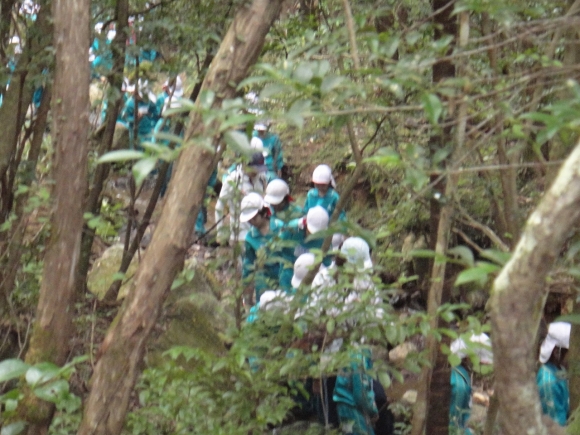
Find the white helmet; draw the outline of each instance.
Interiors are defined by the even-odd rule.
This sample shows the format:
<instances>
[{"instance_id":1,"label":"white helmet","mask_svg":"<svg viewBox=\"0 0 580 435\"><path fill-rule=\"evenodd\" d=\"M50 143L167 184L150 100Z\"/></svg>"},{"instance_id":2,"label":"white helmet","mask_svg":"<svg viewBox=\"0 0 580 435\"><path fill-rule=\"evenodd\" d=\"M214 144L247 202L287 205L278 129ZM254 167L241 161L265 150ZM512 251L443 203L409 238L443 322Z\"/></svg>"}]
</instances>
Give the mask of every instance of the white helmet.
<instances>
[{"instance_id":1,"label":"white helmet","mask_svg":"<svg viewBox=\"0 0 580 435\"><path fill-rule=\"evenodd\" d=\"M247 222L257 215L260 210L264 207L264 203L263 199L260 194L253 192L247 195L241 200L241 205L240 222Z\"/></svg>"},{"instance_id":2,"label":"white helmet","mask_svg":"<svg viewBox=\"0 0 580 435\"><path fill-rule=\"evenodd\" d=\"M291 300L285 292L281 290L268 290L261 294L259 302L259 309L262 310L281 310L279 309L288 310Z\"/></svg>"},{"instance_id":3,"label":"white helmet","mask_svg":"<svg viewBox=\"0 0 580 435\"><path fill-rule=\"evenodd\" d=\"M452 353L458 356L462 359L469 355L467 351L471 350L473 354L477 355L481 363L486 364L493 364L493 354L491 348L491 340L487 334L483 333L477 335L473 333L467 338L467 342L461 337L453 341L450 346L450 349Z\"/></svg>"},{"instance_id":4,"label":"white helmet","mask_svg":"<svg viewBox=\"0 0 580 435\"><path fill-rule=\"evenodd\" d=\"M327 212L323 207L319 206L315 206L308 211L306 219L306 225L308 230L312 235L320 231L328 229L329 220L329 216Z\"/></svg>"},{"instance_id":5,"label":"white helmet","mask_svg":"<svg viewBox=\"0 0 580 435\"><path fill-rule=\"evenodd\" d=\"M345 240L345 236L343 234L339 233L335 233L332 238L331 247L332 251L337 251Z\"/></svg>"},{"instance_id":6,"label":"white helmet","mask_svg":"<svg viewBox=\"0 0 580 435\"><path fill-rule=\"evenodd\" d=\"M293 270L294 270L293 276L291 282L292 288L298 288L310 269L311 269L315 262L315 255L311 253L304 253L297 258L294 264Z\"/></svg>"},{"instance_id":7,"label":"white helmet","mask_svg":"<svg viewBox=\"0 0 580 435\"><path fill-rule=\"evenodd\" d=\"M569 347L571 328L571 324L566 322L554 322L549 324L548 330L548 334L541 345L539 358L541 363L546 363L549 359L555 347L559 347L568 349Z\"/></svg>"},{"instance_id":8,"label":"white helmet","mask_svg":"<svg viewBox=\"0 0 580 435\"><path fill-rule=\"evenodd\" d=\"M267 125L264 123L256 123L254 126L254 130L259 131L267 131L268 129Z\"/></svg>"},{"instance_id":9,"label":"white helmet","mask_svg":"<svg viewBox=\"0 0 580 435\"><path fill-rule=\"evenodd\" d=\"M370 257L370 250L369 246L365 240L359 237L350 237L343 242L340 252L345 256L348 262L358 267L365 269L372 267L372 261Z\"/></svg>"},{"instance_id":10,"label":"white helmet","mask_svg":"<svg viewBox=\"0 0 580 435\"><path fill-rule=\"evenodd\" d=\"M250 142L250 147L255 150L262 152L264 148L263 142L260 138L256 137L252 137L251 141Z\"/></svg>"},{"instance_id":11,"label":"white helmet","mask_svg":"<svg viewBox=\"0 0 580 435\"><path fill-rule=\"evenodd\" d=\"M334 180L332 176L332 171L329 166L325 164L320 164L322 165L317 166L313 172L312 178L312 182L318 184L324 184L333 183L334 188Z\"/></svg>"},{"instance_id":12,"label":"white helmet","mask_svg":"<svg viewBox=\"0 0 580 435\"><path fill-rule=\"evenodd\" d=\"M268 185L266 189L266 194L264 198L265 202L275 205L280 204L284 199L290 192L289 187L285 181L281 179L273 179Z\"/></svg>"}]
</instances>

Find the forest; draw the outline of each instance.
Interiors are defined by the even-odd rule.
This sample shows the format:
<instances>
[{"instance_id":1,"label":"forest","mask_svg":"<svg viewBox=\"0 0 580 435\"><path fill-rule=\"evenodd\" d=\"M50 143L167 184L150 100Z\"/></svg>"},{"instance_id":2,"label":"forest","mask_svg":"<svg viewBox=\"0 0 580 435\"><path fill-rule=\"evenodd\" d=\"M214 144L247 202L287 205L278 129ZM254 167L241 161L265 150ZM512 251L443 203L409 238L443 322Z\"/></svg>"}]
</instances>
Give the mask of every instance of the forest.
<instances>
[{"instance_id":1,"label":"forest","mask_svg":"<svg viewBox=\"0 0 580 435\"><path fill-rule=\"evenodd\" d=\"M580 434L580 304L577 293L580 202L580 0L194 0L0 0L0 435L119 434L345 434L331 420L329 406L338 393L327 386L330 379L363 379L387 395L377 412L392 417L392 435L484 434L529 435ZM303 212L313 262L290 296L259 302L258 274L275 264L295 272L297 266L271 252L298 252L284 233L252 258L251 286L245 273L248 243L237 243L246 197L220 202L234 171L273 164L262 147L273 134L279 141L273 178L284 178L297 205L307 202L318 165L328 165L339 198L321 231L313 232ZM571 323L567 356L568 411L561 423L547 416L537 385L540 347L555 321ZM469 421L457 426L451 417L453 373L465 366L474 403ZM369 250L364 286L342 247L356 239ZM319 275L333 267L341 271L324 293L315 286ZM492 360L470 339L483 333L491 337ZM357 290L356 304L339 293ZM337 233L347 239L335 248Z\"/></svg>"}]
</instances>

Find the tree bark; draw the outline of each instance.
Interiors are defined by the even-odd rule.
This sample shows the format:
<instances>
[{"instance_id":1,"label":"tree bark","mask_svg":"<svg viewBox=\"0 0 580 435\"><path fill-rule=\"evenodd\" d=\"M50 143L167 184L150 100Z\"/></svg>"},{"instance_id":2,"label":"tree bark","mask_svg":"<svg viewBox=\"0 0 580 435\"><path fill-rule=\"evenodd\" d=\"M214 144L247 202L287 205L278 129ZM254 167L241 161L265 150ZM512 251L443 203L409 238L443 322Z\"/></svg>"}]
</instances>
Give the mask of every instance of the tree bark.
<instances>
[{"instance_id":1,"label":"tree bark","mask_svg":"<svg viewBox=\"0 0 580 435\"><path fill-rule=\"evenodd\" d=\"M72 321L74 296L75 273L79 255L83 216L82 204L86 181L87 161L89 94L89 65L86 59L86 49L89 45L89 18L90 0L55 0L53 4L54 28L54 45L56 49L56 61L53 106L53 141L55 149L53 203L54 210L51 217L51 237L45 254L43 274L39 300L29 348L25 360L31 364L47 360L59 365L65 363L69 350L69 342L73 329ZM49 426L53 406L30 397L26 402L24 416L30 422L28 434L42 433Z\"/></svg>"},{"instance_id":2,"label":"tree bark","mask_svg":"<svg viewBox=\"0 0 580 435\"><path fill-rule=\"evenodd\" d=\"M431 334L427 338L426 345L430 366L422 368L420 387L417 392L417 398L413 411L411 435L421 435L425 430L429 435L448 434L448 423L450 388L450 375L448 363L438 352L439 343ZM434 190L442 193L448 203L442 207L439 199L430 198L430 246L438 254L445 255L448 248L453 210L451 199L455 193L456 175L436 182ZM442 303L448 302L449 294L444 288L446 263L434 261L431 272L431 281L428 293L427 310L431 330L437 329L439 325L437 311ZM435 38L439 39L450 35L455 36L457 32L456 16L452 14L453 8L449 0L432 0L432 11L441 11L434 16L436 32ZM433 67L433 82L437 83L445 79L455 76L455 66L450 60L435 63ZM449 127L442 130L440 134L432 136L429 143L432 154L451 141L451 132ZM433 183L439 177L435 176L432 180ZM432 393L437 400L431 400ZM455 144L455 153L459 147ZM451 161L450 167L454 167Z\"/></svg>"},{"instance_id":3,"label":"tree bark","mask_svg":"<svg viewBox=\"0 0 580 435\"><path fill-rule=\"evenodd\" d=\"M139 372L147 339L158 317L160 309L176 274L183 266L189 238L205 194L205 188L220 155L199 147L190 146L183 149L177 165L177 169L169 186L167 199L158 225L135 278L124 305L116 320L109 330L99 350L100 355L91 382L92 387L86 404L82 422L78 432L80 435L97 434L118 435L122 429L128 406L129 397ZM281 0L254 0L251 4L243 5L236 15L205 78L202 89L215 92L214 108L219 108L223 100L235 96L237 86L257 59L263 46L266 35L280 11ZM185 136L185 143L204 133L214 135L209 129L217 126L205 126L198 112L192 112Z\"/></svg>"},{"instance_id":4,"label":"tree bark","mask_svg":"<svg viewBox=\"0 0 580 435\"><path fill-rule=\"evenodd\" d=\"M514 434L543 435L549 433L541 418L542 413L535 381L537 350L534 345L548 291L545 280L573 226L580 216L580 144L578 144L561 169L554 183L529 218L511 259L496 278L490 301L491 312L496 393L500 403L499 420L502 434L509 435Z\"/></svg>"}]
</instances>

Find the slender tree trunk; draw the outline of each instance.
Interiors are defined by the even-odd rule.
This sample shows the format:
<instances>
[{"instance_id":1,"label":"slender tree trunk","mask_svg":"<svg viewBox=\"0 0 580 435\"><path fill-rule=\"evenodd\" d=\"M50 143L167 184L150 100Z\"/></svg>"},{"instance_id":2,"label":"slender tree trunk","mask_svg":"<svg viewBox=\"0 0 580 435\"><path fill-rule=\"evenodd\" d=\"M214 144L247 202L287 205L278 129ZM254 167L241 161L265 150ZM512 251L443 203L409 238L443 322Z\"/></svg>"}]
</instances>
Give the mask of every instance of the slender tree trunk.
<instances>
[{"instance_id":1,"label":"slender tree trunk","mask_svg":"<svg viewBox=\"0 0 580 435\"><path fill-rule=\"evenodd\" d=\"M568 357L568 363L569 365L568 370L570 378L569 380L570 396L570 413L572 414L580 405L580 325L576 324L572 324ZM573 314L580 314L580 303L575 300L573 308Z\"/></svg>"},{"instance_id":2,"label":"slender tree trunk","mask_svg":"<svg viewBox=\"0 0 580 435\"><path fill-rule=\"evenodd\" d=\"M41 3L41 7L36 20L29 33L27 41L12 77L10 86L5 94L2 106L0 106L0 125L2 125L2 133L0 137L0 180L5 176L11 158L15 152L20 132L24 122L27 109L31 102L34 90L33 86L28 78L41 74L42 70L46 63L41 61L41 57L46 57L45 49L52 43L52 26L50 14L50 4L46 1Z\"/></svg>"},{"instance_id":3,"label":"slender tree trunk","mask_svg":"<svg viewBox=\"0 0 580 435\"><path fill-rule=\"evenodd\" d=\"M529 218L523 233L510 260L496 279L489 304L491 312L496 393L500 403L499 418L501 433L507 435L541 435L549 433L541 419L542 413L535 380L537 350L534 345L548 290L545 280L573 226L577 224L580 214L580 143L561 168L557 178Z\"/></svg>"},{"instance_id":4,"label":"slender tree trunk","mask_svg":"<svg viewBox=\"0 0 580 435\"><path fill-rule=\"evenodd\" d=\"M111 150L114 138L115 128L122 101L122 87L127 35L126 28L128 21L129 0L117 0L116 7L116 24L117 32L111 44L113 59L113 68L111 74L108 78L109 82L107 101L108 107L104 123L105 127L99 143L98 154L102 155ZM98 165L93 176L92 183L89 187L85 207L85 212L95 215L100 214L102 189L109 173L110 164ZM95 234L95 230L85 225L83 229L81 248L81 255L78 268L76 288L79 294L84 293L86 286L86 279L89 269L91 252Z\"/></svg>"},{"instance_id":5,"label":"slender tree trunk","mask_svg":"<svg viewBox=\"0 0 580 435\"><path fill-rule=\"evenodd\" d=\"M448 434L448 423L450 388L450 368L445 358L439 355L438 349L439 344L433 335L429 335L426 344L430 366L422 369L417 399L413 412L411 435L421 435L425 430L428 435L443 434ZM430 202L430 246L436 253L445 255L448 248L453 210L451 199L454 195L456 182L454 177L449 177L446 181L442 179L437 182L434 189L442 193L447 200L447 204L442 207L439 199L432 198ZM446 264L442 262L434 261L431 272L431 281L428 293L428 301L427 312L432 330L437 329L439 325L437 311L441 304L448 302L449 294L444 287ZM448 0L432 0L432 7L434 11L442 11L434 16L437 31L435 37L438 39L450 35L455 36L457 32L456 16L452 14L453 10L452 3ZM436 83L448 78L455 76L455 67L451 61L437 62L433 67L433 81ZM445 128L441 133L431 138L430 145L432 154L452 141L450 128ZM436 400L431 400L432 394Z\"/></svg>"},{"instance_id":6,"label":"slender tree trunk","mask_svg":"<svg viewBox=\"0 0 580 435\"><path fill-rule=\"evenodd\" d=\"M138 375L148 337L159 315L160 309L175 276L182 268L188 246L187 242L203 200L206 185L220 155L193 145L184 149L179 158L177 169L169 186L167 199L158 225L138 270L122 310L108 332L99 350L99 357L91 382L92 387L86 403L82 422L78 433L82 435L95 434L118 435L123 426L130 395ZM216 97L213 106L219 108L224 99L234 97L237 86L258 58L268 31L280 12L281 0L255 0L250 4L243 5L236 15L205 78L202 90L214 91ZM216 125L205 127L201 118L197 112L192 112L185 136L186 143L200 134L215 134L205 130Z\"/></svg>"},{"instance_id":7,"label":"slender tree trunk","mask_svg":"<svg viewBox=\"0 0 580 435\"><path fill-rule=\"evenodd\" d=\"M29 349L26 355L26 361L32 364L43 361L50 361L60 365L65 362L69 351L69 342L73 328L72 321L74 296L75 272L79 256L83 211L82 206L86 180L89 97L89 65L86 59L86 49L89 45L89 16L90 0L55 0L53 4L55 34L56 62L53 107L53 140L55 152L53 202L54 210L51 217L51 237L45 254L43 274L40 296ZM24 418L29 421L29 434L43 433L49 425L53 408L51 404L30 398L24 410Z\"/></svg>"}]
</instances>

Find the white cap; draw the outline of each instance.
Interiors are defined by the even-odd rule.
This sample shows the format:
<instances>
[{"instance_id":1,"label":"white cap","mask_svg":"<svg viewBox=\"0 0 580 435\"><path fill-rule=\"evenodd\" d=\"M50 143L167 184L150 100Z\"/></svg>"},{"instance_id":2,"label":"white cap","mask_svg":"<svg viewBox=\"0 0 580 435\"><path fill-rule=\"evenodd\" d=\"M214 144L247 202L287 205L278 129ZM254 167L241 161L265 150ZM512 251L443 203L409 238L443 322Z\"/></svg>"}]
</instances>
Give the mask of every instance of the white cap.
<instances>
[{"instance_id":1,"label":"white cap","mask_svg":"<svg viewBox=\"0 0 580 435\"><path fill-rule=\"evenodd\" d=\"M241 200L241 205L240 222L247 222L257 215L260 210L264 207L264 203L263 199L260 194L253 192L247 195Z\"/></svg>"},{"instance_id":2,"label":"white cap","mask_svg":"<svg viewBox=\"0 0 580 435\"><path fill-rule=\"evenodd\" d=\"M256 137L252 137L252 138L250 142L250 146L251 148L259 151L263 151L264 147L263 142L260 138Z\"/></svg>"},{"instance_id":3,"label":"white cap","mask_svg":"<svg viewBox=\"0 0 580 435\"><path fill-rule=\"evenodd\" d=\"M341 246L341 244L345 241L345 237L344 235L339 233L335 233L332 238L331 247L333 251L334 251L338 250Z\"/></svg>"},{"instance_id":4,"label":"white cap","mask_svg":"<svg viewBox=\"0 0 580 435\"><path fill-rule=\"evenodd\" d=\"M488 335L484 333L479 334L472 334L467 340L467 342L461 337L453 341L450 346L450 351L458 356L462 359L466 357L469 353L465 350L471 350L473 354L478 355L481 364L493 364L493 355L491 347L491 341Z\"/></svg>"},{"instance_id":5,"label":"white cap","mask_svg":"<svg viewBox=\"0 0 580 435\"><path fill-rule=\"evenodd\" d=\"M273 179L268 185L266 189L266 193L264 198L265 202L275 205L280 204L284 199L290 192L289 187L285 181L281 179Z\"/></svg>"},{"instance_id":6,"label":"white cap","mask_svg":"<svg viewBox=\"0 0 580 435\"><path fill-rule=\"evenodd\" d=\"M310 269L311 269L315 262L315 255L311 253L304 253L297 258L294 264L293 273L291 284L293 288L298 288Z\"/></svg>"},{"instance_id":7,"label":"white cap","mask_svg":"<svg viewBox=\"0 0 580 435\"><path fill-rule=\"evenodd\" d=\"M342 244L340 251L346 258L348 262L358 267L362 267L364 269L372 268L372 261L370 257L370 249L368 243L363 239L359 237L349 237Z\"/></svg>"},{"instance_id":8,"label":"white cap","mask_svg":"<svg viewBox=\"0 0 580 435\"><path fill-rule=\"evenodd\" d=\"M306 219L306 225L308 230L312 235L320 231L328 229L329 220L329 216L327 212L323 207L319 206L315 206L308 211Z\"/></svg>"},{"instance_id":9,"label":"white cap","mask_svg":"<svg viewBox=\"0 0 580 435\"><path fill-rule=\"evenodd\" d=\"M571 324L564 322L554 322L549 325L548 333L541 346L539 359L541 363L546 363L549 359L555 347L559 347L568 349L570 340Z\"/></svg>"},{"instance_id":10,"label":"white cap","mask_svg":"<svg viewBox=\"0 0 580 435\"><path fill-rule=\"evenodd\" d=\"M312 182L316 184L326 184L330 183L334 189L336 187L336 183L332 175L332 171L330 167L326 164L322 164L317 166L313 172L312 178Z\"/></svg>"},{"instance_id":11,"label":"white cap","mask_svg":"<svg viewBox=\"0 0 580 435\"><path fill-rule=\"evenodd\" d=\"M254 130L259 131L267 131L268 129L265 123L256 123L254 126Z\"/></svg>"}]
</instances>

